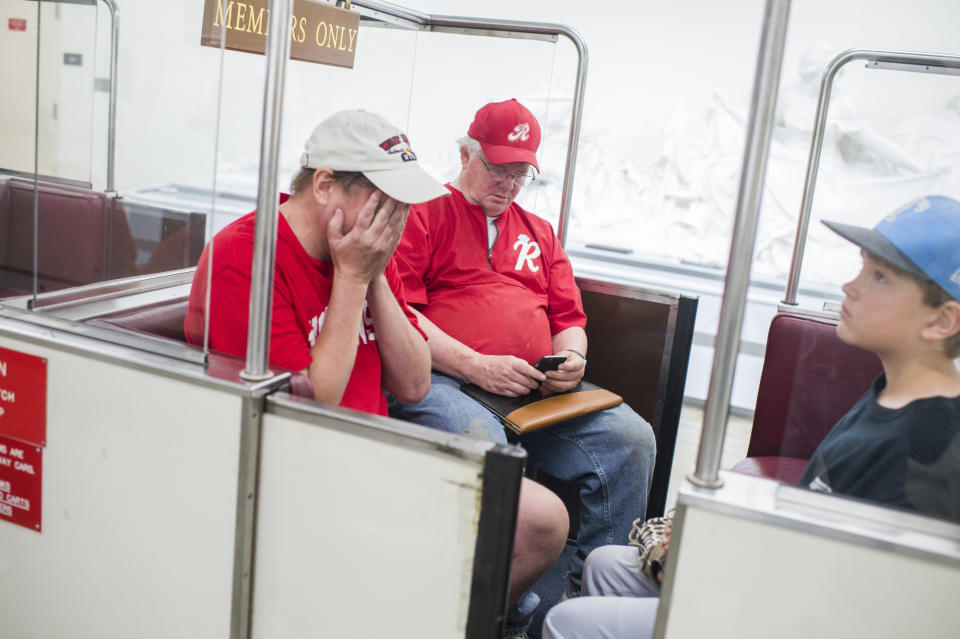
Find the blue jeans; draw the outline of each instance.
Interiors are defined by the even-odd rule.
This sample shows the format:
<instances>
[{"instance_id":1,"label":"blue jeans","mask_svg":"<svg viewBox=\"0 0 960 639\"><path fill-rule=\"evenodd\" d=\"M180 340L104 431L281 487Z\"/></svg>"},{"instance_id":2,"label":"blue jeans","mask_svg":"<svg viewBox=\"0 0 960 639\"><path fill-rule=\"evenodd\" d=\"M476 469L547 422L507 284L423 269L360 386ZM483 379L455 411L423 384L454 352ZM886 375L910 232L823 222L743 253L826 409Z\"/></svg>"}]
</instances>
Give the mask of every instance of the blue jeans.
<instances>
[{"instance_id":1,"label":"blue jeans","mask_svg":"<svg viewBox=\"0 0 960 639\"><path fill-rule=\"evenodd\" d=\"M506 430L490 411L459 390L460 381L434 371L430 393L419 403L403 403L388 394L390 416L449 432L500 443L517 443L526 450L531 464L560 479L577 483L580 491L580 524L576 549L566 570L578 589L585 558L596 547L609 544L625 544L634 518L645 516L647 496L654 468L656 448L655 436L649 424L626 404L569 420L520 436Z\"/></svg>"}]
</instances>

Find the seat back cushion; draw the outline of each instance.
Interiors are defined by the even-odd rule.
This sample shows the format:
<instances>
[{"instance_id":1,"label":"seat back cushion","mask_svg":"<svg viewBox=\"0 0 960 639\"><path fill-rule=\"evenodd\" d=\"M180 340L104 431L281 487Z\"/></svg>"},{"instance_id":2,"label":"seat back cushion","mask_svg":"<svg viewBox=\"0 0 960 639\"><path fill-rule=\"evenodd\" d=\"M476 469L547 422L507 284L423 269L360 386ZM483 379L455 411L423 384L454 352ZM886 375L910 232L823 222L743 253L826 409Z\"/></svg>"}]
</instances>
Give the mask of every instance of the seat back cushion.
<instances>
[{"instance_id":1,"label":"seat back cushion","mask_svg":"<svg viewBox=\"0 0 960 639\"><path fill-rule=\"evenodd\" d=\"M171 301L166 301L100 316L94 319L92 323L103 325L115 326L152 335L185 342L183 327L184 320L187 310L188 300L184 298Z\"/></svg>"},{"instance_id":2,"label":"seat back cushion","mask_svg":"<svg viewBox=\"0 0 960 639\"><path fill-rule=\"evenodd\" d=\"M836 423L866 391L882 370L879 359L871 352L845 344L836 336L836 323L829 320L781 313L771 323L758 393L748 457L767 456L783 456L807 460Z\"/></svg>"},{"instance_id":3,"label":"seat back cushion","mask_svg":"<svg viewBox=\"0 0 960 639\"><path fill-rule=\"evenodd\" d=\"M38 292L50 291L102 281L105 277L105 196L100 193L66 187L43 185L38 187L38 217L37 262ZM13 181L9 183L10 195L10 220L7 229L5 255L0 267L0 288L32 290L34 262L34 189L32 184Z\"/></svg>"}]
</instances>

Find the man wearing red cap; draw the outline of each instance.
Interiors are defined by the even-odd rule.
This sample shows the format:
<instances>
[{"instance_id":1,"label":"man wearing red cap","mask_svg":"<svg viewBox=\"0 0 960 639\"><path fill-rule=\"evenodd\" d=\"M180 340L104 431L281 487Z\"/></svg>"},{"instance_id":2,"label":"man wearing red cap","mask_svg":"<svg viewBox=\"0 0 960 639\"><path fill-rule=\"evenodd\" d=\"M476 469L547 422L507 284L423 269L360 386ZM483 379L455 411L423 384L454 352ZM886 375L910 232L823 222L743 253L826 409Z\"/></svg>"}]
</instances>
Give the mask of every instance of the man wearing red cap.
<instances>
[{"instance_id":1,"label":"man wearing red cap","mask_svg":"<svg viewBox=\"0 0 960 639\"><path fill-rule=\"evenodd\" d=\"M526 449L532 463L555 477L578 482L581 495L578 549L567 568L576 591L584 557L595 547L612 542L625 543L633 519L644 514L655 455L655 440L651 427L625 404L519 436L507 433L494 415L458 389L464 379L493 393L517 397L537 388L551 392L568 391L578 384L584 375L587 349L586 320L570 262L550 224L513 202L538 165L536 156L541 134L536 117L516 100L488 104L478 111L466 137L459 139L461 172L447 187L452 195L412 207L396 256L408 303L414 308L429 339L433 370L431 391L423 401L408 404L388 396L390 415L432 427L494 441L519 443ZM558 354L567 357L557 370L543 373L533 366L543 355Z\"/></svg>"}]
</instances>

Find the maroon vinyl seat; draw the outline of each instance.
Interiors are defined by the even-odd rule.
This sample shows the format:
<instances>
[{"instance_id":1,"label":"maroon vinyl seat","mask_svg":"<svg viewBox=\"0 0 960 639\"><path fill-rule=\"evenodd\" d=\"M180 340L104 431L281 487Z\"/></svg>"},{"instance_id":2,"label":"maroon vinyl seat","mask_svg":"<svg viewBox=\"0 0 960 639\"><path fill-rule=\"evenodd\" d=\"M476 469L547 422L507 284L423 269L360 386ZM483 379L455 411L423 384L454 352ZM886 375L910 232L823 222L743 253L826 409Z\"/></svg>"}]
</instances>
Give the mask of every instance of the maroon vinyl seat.
<instances>
[{"instance_id":1,"label":"maroon vinyl seat","mask_svg":"<svg viewBox=\"0 0 960 639\"><path fill-rule=\"evenodd\" d=\"M0 181L0 297L28 293L33 290L35 265L37 291L41 293L94 283L133 274L133 241L122 209L115 206L115 201L99 192L59 184L41 183L35 188L32 181L12 179ZM36 199L36 256L34 255L35 195Z\"/></svg>"},{"instance_id":2,"label":"maroon vinyl seat","mask_svg":"<svg viewBox=\"0 0 960 639\"><path fill-rule=\"evenodd\" d=\"M778 313L770 325L747 458L733 466L733 471L793 483L797 482L816 448L837 422L867 390L882 370L879 359L871 352L845 344L836 335L836 321L788 313Z\"/></svg>"},{"instance_id":3,"label":"maroon vinyl seat","mask_svg":"<svg viewBox=\"0 0 960 639\"><path fill-rule=\"evenodd\" d=\"M104 248L106 233L105 199L103 194L79 189L42 185L37 188L38 211L37 230L37 284L39 292L51 291L101 281L105 278L106 265ZM0 288L16 290L32 290L34 262L34 188L32 183L10 180L7 222L2 239L5 244L0 269Z\"/></svg>"},{"instance_id":4,"label":"maroon vinyl seat","mask_svg":"<svg viewBox=\"0 0 960 639\"><path fill-rule=\"evenodd\" d=\"M0 179L0 233L4 234L0 239L0 265L6 264L7 248L8 242L5 236L9 232L10 218L10 181L5 179Z\"/></svg>"},{"instance_id":5,"label":"maroon vinyl seat","mask_svg":"<svg viewBox=\"0 0 960 639\"><path fill-rule=\"evenodd\" d=\"M120 328L145 334L174 340L186 343L184 332L184 319L189 301L185 298L170 301L166 301L103 315L90 320L91 324L95 325Z\"/></svg>"},{"instance_id":6,"label":"maroon vinyl seat","mask_svg":"<svg viewBox=\"0 0 960 639\"><path fill-rule=\"evenodd\" d=\"M123 330L186 343L184 331L184 320L188 306L188 299L180 298L102 315L87 321L92 325ZM314 395L312 387L307 377L294 371L291 377L291 394L312 399ZM224 359L236 360L241 365L236 370L242 369L242 360L226 355L216 354L217 364L222 367Z\"/></svg>"}]
</instances>

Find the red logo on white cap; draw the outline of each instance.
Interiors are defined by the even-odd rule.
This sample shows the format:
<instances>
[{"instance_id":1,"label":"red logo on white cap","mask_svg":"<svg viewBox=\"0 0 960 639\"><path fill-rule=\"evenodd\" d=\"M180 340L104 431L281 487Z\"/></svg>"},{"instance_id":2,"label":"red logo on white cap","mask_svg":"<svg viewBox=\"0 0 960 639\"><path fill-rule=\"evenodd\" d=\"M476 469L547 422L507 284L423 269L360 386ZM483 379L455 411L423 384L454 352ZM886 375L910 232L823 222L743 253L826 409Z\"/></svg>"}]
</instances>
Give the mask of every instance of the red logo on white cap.
<instances>
[{"instance_id":1,"label":"red logo on white cap","mask_svg":"<svg viewBox=\"0 0 960 639\"><path fill-rule=\"evenodd\" d=\"M529 133L530 129L530 125L527 123L522 123L515 126L512 133L508 134L507 139L511 142L518 142L516 141L524 142L529 139L530 135Z\"/></svg>"}]
</instances>

